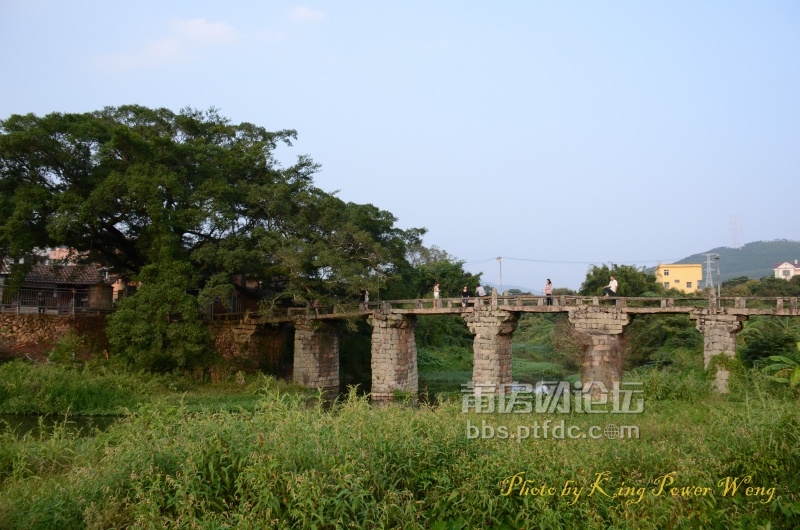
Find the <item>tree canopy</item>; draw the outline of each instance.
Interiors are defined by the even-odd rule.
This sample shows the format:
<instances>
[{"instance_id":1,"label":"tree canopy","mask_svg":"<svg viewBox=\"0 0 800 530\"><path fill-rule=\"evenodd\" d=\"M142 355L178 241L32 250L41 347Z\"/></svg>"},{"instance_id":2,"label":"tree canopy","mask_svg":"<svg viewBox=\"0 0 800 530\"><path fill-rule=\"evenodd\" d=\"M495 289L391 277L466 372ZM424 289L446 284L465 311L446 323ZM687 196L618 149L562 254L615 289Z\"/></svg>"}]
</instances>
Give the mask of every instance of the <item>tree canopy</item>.
<instances>
[{"instance_id":1,"label":"tree canopy","mask_svg":"<svg viewBox=\"0 0 800 530\"><path fill-rule=\"evenodd\" d=\"M614 275L618 282L618 295L631 297L644 296L661 293L664 289L658 283L654 274L647 274L644 269L629 265L619 265L611 263L611 267L605 264L601 266L592 266L587 273L586 278L578 293L585 296L602 295L603 287L609 284L610 275Z\"/></svg>"},{"instance_id":2,"label":"tree canopy","mask_svg":"<svg viewBox=\"0 0 800 530\"><path fill-rule=\"evenodd\" d=\"M226 284L233 273L260 280L273 297L296 301L354 296L362 284L378 290L388 274L407 266L406 255L409 244L417 244L425 229L397 229L394 216L369 204L348 203L314 186L313 177L320 167L305 155L286 168L275 159L275 149L296 139L295 130L270 131L249 123L233 124L213 109L203 112L188 108L179 112L129 105L81 114L13 115L0 122L0 257L22 258L41 248L65 246L76 250L83 261L99 263L124 276L136 276L146 266L163 262L191 263L196 288Z\"/></svg>"}]
</instances>

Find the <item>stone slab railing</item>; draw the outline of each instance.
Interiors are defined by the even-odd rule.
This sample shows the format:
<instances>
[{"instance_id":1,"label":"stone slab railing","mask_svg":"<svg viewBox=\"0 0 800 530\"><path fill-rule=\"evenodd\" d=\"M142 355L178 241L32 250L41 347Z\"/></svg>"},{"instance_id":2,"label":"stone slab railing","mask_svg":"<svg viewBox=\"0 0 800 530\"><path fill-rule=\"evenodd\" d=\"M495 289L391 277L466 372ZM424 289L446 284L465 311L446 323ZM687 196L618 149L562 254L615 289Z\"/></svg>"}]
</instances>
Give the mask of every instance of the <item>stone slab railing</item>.
<instances>
[{"instance_id":1,"label":"stone slab railing","mask_svg":"<svg viewBox=\"0 0 800 530\"><path fill-rule=\"evenodd\" d=\"M344 304L332 306L312 306L289 308L278 308L264 311L240 313L218 313L209 318L215 320L245 320L287 322L298 316L304 316L322 319L340 319L370 314L377 310L424 314L431 313L453 313L473 311L477 304L485 308L503 309L508 311L555 312L568 312L577 307L594 306L612 306L632 313L641 312L654 313L689 312L712 309L722 309L743 314L787 315L798 314L798 297L724 297L718 299L715 295L708 298L686 297L682 298L666 297L625 297L605 298L597 296L553 296L549 306L547 297L530 295L499 296L469 297L465 303L462 298L441 298L436 304L433 298L374 301L363 307L359 304Z\"/></svg>"}]
</instances>

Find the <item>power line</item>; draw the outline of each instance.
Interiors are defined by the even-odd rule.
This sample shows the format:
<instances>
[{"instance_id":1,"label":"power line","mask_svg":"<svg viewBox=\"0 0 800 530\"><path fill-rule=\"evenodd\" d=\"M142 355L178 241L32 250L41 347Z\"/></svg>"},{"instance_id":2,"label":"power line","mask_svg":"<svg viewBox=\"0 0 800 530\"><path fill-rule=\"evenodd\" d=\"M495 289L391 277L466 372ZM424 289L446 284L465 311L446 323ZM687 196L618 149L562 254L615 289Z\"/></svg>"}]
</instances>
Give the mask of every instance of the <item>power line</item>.
<instances>
[{"instance_id":1,"label":"power line","mask_svg":"<svg viewBox=\"0 0 800 530\"><path fill-rule=\"evenodd\" d=\"M548 260L523 258L501 257L502 259L507 260L559 264L593 265L599 263L605 263L607 262L602 260L588 261L577 261L555 260ZM659 260L651 259L649 260L617 260L620 264L629 263L657 263L663 261L673 261L676 259ZM498 260L498 257L493 257L464 263L464 265L474 265Z\"/></svg>"}]
</instances>

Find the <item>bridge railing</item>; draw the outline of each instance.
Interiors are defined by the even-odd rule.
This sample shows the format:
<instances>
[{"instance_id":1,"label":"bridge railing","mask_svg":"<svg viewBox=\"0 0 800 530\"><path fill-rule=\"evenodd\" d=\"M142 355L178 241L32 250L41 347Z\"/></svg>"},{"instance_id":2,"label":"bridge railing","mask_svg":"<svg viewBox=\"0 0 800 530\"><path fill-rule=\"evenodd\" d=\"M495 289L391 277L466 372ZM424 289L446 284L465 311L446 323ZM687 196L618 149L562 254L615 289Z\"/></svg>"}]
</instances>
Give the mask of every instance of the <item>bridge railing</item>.
<instances>
[{"instance_id":1,"label":"bridge railing","mask_svg":"<svg viewBox=\"0 0 800 530\"><path fill-rule=\"evenodd\" d=\"M362 308L359 304L313 305L297 307L284 307L262 308L257 311L231 312L204 312L205 320L218 321L240 321L253 319L258 320L286 320L301 316L315 316L319 317L350 314L366 311L371 311L376 309L379 303L370 302L367 309Z\"/></svg>"},{"instance_id":2,"label":"bridge railing","mask_svg":"<svg viewBox=\"0 0 800 530\"><path fill-rule=\"evenodd\" d=\"M472 296L465 299L460 297L456 298L441 298L437 300L430 298L423 298L400 300L393 300L381 301L375 304L370 303L370 310L376 308L388 310L389 309L403 309L407 310L428 309L460 309L473 308L478 305L490 306L492 301L491 296L478 297Z\"/></svg>"},{"instance_id":3,"label":"bridge railing","mask_svg":"<svg viewBox=\"0 0 800 530\"><path fill-rule=\"evenodd\" d=\"M766 310L779 309L777 310L787 309L798 310L798 297L722 297L717 300L717 306L720 307L738 309Z\"/></svg>"},{"instance_id":4,"label":"bridge railing","mask_svg":"<svg viewBox=\"0 0 800 530\"><path fill-rule=\"evenodd\" d=\"M436 301L431 298L377 301L369 302L365 307L360 304L339 304L330 306L312 305L301 307L263 309L256 312L218 313L206 316L211 320L220 321L258 319L263 320L287 320L298 316L321 317L331 317L364 314L377 310L432 310L443 309L472 310L477 306L491 308L496 299L496 308L510 311L540 308L542 312L561 311L566 307L589 306L615 306L620 309L624 308L639 309L680 309L730 308L753 311L763 310L768 311L786 309L798 310L798 297L725 297L718 299L712 296L708 298L688 297L679 298L671 297L625 297L605 298L597 296L553 296L550 305L546 296L526 295L502 296L468 297L464 303L462 298L443 298Z\"/></svg>"},{"instance_id":5,"label":"bridge railing","mask_svg":"<svg viewBox=\"0 0 800 530\"><path fill-rule=\"evenodd\" d=\"M514 296L498 296L498 307L538 307L547 306L558 307L562 306L613 305L620 307L650 307L655 308L676 307L708 307L710 301L706 298L697 298L693 297L679 298L653 297L613 297L605 298L598 296L586 296L570 295L554 296L549 299L545 296L529 295L518 295Z\"/></svg>"},{"instance_id":6,"label":"bridge railing","mask_svg":"<svg viewBox=\"0 0 800 530\"><path fill-rule=\"evenodd\" d=\"M794 310L798 309L798 297L726 297L718 298L713 295L707 298L691 297L615 297L605 298L597 296L553 296L549 305L547 298L543 296L525 295L515 296L497 296L498 306L504 308L542 306L570 306L593 305L598 306L613 305L619 308L627 307L632 308L724 308L756 310L790 309Z\"/></svg>"}]
</instances>

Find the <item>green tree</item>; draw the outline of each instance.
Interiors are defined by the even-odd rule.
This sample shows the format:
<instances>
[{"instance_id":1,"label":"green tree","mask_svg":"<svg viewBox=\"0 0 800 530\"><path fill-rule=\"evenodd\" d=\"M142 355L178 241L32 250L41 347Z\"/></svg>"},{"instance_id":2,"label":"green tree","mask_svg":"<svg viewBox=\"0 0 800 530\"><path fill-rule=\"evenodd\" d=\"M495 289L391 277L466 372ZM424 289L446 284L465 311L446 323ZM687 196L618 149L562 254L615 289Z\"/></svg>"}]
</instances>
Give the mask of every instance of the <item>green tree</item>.
<instances>
[{"instance_id":1,"label":"green tree","mask_svg":"<svg viewBox=\"0 0 800 530\"><path fill-rule=\"evenodd\" d=\"M348 204L312 185L318 166L307 156L299 156L295 164L284 169L273 156L280 144L291 145L297 134L290 130L272 132L248 123L232 124L213 109L205 112L185 108L180 113L131 105L82 114L14 115L0 122L0 256L29 256L36 248L67 246L76 249L85 261L104 264L122 275L134 276L148 265L170 261L189 262L198 274L199 289L233 273L263 281L273 303L295 303L311 299L355 298L361 284L378 289L388 276L403 268L408 245L419 241L424 229L399 230L394 216L371 205Z\"/></svg>"},{"instance_id":2,"label":"green tree","mask_svg":"<svg viewBox=\"0 0 800 530\"><path fill-rule=\"evenodd\" d=\"M188 293L194 286L195 275L189 263L173 261L145 266L136 279L142 282L136 295L120 300L118 309L109 318L107 333L111 345L117 353L137 367L157 371L167 371L179 368L191 368L206 361L211 351L211 339L209 330L199 318L197 299Z\"/></svg>"},{"instance_id":3,"label":"green tree","mask_svg":"<svg viewBox=\"0 0 800 530\"><path fill-rule=\"evenodd\" d=\"M764 297L795 296L800 296L800 283L788 281L784 279L770 277L760 279L757 283L751 285L751 296Z\"/></svg>"},{"instance_id":4,"label":"green tree","mask_svg":"<svg viewBox=\"0 0 800 530\"><path fill-rule=\"evenodd\" d=\"M403 282L403 287L397 289L398 294L403 294L397 298L413 298L432 297L434 283L440 283L441 298L457 298L461 296L462 289L465 284L472 296L480 282L480 274L473 274L463 270L464 261L457 259L438 247L427 248L418 243L410 245L408 259L409 267L396 279Z\"/></svg>"},{"instance_id":5,"label":"green tree","mask_svg":"<svg viewBox=\"0 0 800 530\"><path fill-rule=\"evenodd\" d=\"M136 363L164 369L188 366L204 357L207 337L199 331L196 306L229 291L233 275L258 281L263 304L298 305L316 299L325 302L355 300L362 285L376 294L395 278L414 271L407 261L408 248L419 243L425 229L398 229L395 216L372 205L348 203L315 187L312 179L319 168L308 156L299 156L295 164L283 168L273 155L280 145L291 145L297 134L291 130L272 132L249 123L233 124L212 109L204 112L186 108L180 112L130 105L81 114L13 115L0 122L0 257L20 258L34 255L37 249L58 246L74 248L83 261L104 264L110 271L143 282L136 295L124 300L111 321L109 335L113 348Z\"/></svg>"},{"instance_id":6,"label":"green tree","mask_svg":"<svg viewBox=\"0 0 800 530\"><path fill-rule=\"evenodd\" d=\"M579 294L585 296L602 295L603 289L609 282L612 274L618 282L618 296L638 297L655 295L663 292L663 287L657 283L655 275L646 273L644 267L640 268L629 265L619 265L611 263L611 268L607 265L597 266L591 266L587 273L586 278L579 290Z\"/></svg>"},{"instance_id":7,"label":"green tree","mask_svg":"<svg viewBox=\"0 0 800 530\"><path fill-rule=\"evenodd\" d=\"M577 293L577 292L572 289L564 287L558 287L553 289L553 296L573 296L579 293Z\"/></svg>"}]
</instances>

